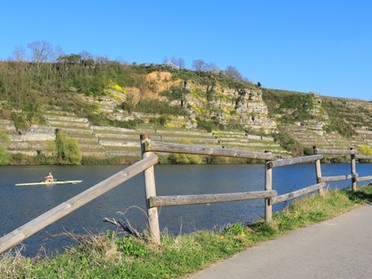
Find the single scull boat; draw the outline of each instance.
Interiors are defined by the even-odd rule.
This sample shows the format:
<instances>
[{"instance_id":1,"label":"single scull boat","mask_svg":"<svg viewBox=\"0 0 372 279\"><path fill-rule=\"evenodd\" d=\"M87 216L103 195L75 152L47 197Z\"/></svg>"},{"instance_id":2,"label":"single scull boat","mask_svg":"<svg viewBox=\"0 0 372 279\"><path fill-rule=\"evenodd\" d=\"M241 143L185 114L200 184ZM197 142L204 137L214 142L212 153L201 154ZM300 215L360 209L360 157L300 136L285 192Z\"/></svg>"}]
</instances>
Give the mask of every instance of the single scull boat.
<instances>
[{"instance_id":1,"label":"single scull boat","mask_svg":"<svg viewBox=\"0 0 372 279\"><path fill-rule=\"evenodd\" d=\"M65 184L75 184L80 183L83 181L81 180L70 180L68 181L45 181L41 182L25 183L19 183L14 185L17 186L27 186L44 185L48 185Z\"/></svg>"}]
</instances>

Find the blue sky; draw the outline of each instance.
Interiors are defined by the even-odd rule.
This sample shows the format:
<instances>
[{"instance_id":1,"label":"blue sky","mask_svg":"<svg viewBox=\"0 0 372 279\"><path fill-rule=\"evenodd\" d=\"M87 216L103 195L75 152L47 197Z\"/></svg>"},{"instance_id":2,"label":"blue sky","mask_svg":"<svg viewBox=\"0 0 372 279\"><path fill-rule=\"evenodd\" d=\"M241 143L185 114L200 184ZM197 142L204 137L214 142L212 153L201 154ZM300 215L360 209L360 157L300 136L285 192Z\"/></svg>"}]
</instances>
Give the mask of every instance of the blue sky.
<instances>
[{"instance_id":1,"label":"blue sky","mask_svg":"<svg viewBox=\"0 0 372 279\"><path fill-rule=\"evenodd\" d=\"M0 25L2 29L0 40L0 60L7 60L16 48L24 47L26 51L29 43L37 41L46 41L54 47L60 46L66 55L85 51L95 56L104 56L114 60L121 60L130 63L162 63L165 58L177 57L184 60L187 68L191 68L194 60L201 59L207 63L214 64L223 70L232 65L245 77L255 83L260 82L263 87L306 92L316 92L321 95L372 100L372 0L314 0L310 1L238 0L165 0L161 1L139 0L71 0L57 1L35 0L4 0L1 4Z\"/></svg>"}]
</instances>

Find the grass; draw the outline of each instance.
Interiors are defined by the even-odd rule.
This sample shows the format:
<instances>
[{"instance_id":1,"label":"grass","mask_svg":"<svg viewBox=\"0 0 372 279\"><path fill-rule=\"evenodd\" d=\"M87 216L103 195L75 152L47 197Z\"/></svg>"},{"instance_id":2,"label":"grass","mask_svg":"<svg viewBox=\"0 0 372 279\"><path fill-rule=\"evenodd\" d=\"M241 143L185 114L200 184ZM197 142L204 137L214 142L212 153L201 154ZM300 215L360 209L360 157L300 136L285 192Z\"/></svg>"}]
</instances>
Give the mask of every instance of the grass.
<instances>
[{"instance_id":1,"label":"grass","mask_svg":"<svg viewBox=\"0 0 372 279\"><path fill-rule=\"evenodd\" d=\"M206 231L200 231L189 235L173 236L163 233L162 238L162 244L158 246L147 242L146 238L130 236L123 237L114 232L98 235L89 234L80 236L71 234L70 236L78 241L79 245L69 248L52 258L43 257L27 258L20 255L19 251L15 250L0 255L0 273L3 278L179 278L203 268L217 261L230 257L236 253L267 240L276 238L291 230L306 226L329 219L344 213L354 208L372 201L372 186L359 187L358 192L354 193L349 190L330 190L323 196L314 195L297 201L283 211L274 213L273 220L270 224L259 222L250 225L242 224L232 224L223 229L210 232Z\"/></svg>"}]
</instances>

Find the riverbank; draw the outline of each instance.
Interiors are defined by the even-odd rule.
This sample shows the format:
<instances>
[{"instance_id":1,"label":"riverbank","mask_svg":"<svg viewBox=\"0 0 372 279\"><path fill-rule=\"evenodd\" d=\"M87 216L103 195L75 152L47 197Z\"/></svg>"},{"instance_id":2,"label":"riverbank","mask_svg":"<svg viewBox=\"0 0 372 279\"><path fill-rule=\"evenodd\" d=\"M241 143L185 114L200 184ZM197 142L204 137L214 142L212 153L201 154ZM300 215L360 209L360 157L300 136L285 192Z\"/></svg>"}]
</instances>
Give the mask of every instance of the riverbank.
<instances>
[{"instance_id":1,"label":"riverbank","mask_svg":"<svg viewBox=\"0 0 372 279\"><path fill-rule=\"evenodd\" d=\"M215 262L229 257L238 252L267 240L276 238L291 230L326 220L342 214L359 206L372 201L372 186L360 187L356 193L346 190L330 190L322 197L316 195L299 200L281 212L275 213L271 225L260 222L251 225L241 224L235 224L229 225L223 229L211 232L201 231L192 234L175 237L162 233L162 246L155 246L147 242L145 236L137 237L133 235L125 237L119 232L110 232L100 235L68 235L77 241L79 245L69 248L53 257L47 258L40 251L38 256L33 258L22 257L16 250L2 254L0 258L0 272L7 278L179 278L203 268Z\"/></svg>"}]
</instances>

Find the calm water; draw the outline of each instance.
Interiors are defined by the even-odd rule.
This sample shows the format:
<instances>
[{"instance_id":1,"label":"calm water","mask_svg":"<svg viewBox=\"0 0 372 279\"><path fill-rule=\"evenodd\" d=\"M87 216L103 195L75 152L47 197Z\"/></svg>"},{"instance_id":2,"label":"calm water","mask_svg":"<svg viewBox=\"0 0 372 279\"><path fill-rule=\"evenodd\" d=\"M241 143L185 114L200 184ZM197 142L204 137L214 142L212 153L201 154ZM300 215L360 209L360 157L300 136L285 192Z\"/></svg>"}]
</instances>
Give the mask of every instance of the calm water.
<instances>
[{"instance_id":1,"label":"calm water","mask_svg":"<svg viewBox=\"0 0 372 279\"><path fill-rule=\"evenodd\" d=\"M125 168L125 166L33 166L31 167L0 167L0 236L4 235L63 202ZM76 233L93 232L100 232L116 228L112 225L102 222L105 217L123 220L127 218L134 227L139 229L148 227L145 215L144 184L142 175L138 175L109 192L32 236L24 242L25 246L24 255L33 256L41 245L47 248L48 253L71 243L70 239L50 236L65 231ZM161 165L155 167L157 195L171 195L217 193L264 190L264 165L259 165ZM264 216L263 200L238 202L161 208L159 212L161 229L173 234L188 233L200 229L208 229L221 228L230 223L243 222L252 222ZM280 194L285 193L311 185L316 183L314 164L291 166L273 169L273 187ZM69 180L82 179L83 183L75 185L35 186L15 187L15 183L40 181L41 177L45 177L50 170L58 180ZM341 175L350 173L350 164L330 164L321 166L323 175ZM357 171L361 176L372 175L372 164L357 164ZM350 186L350 181L341 181L328 184L332 188L342 188ZM279 210L288 204L283 203L274 206L274 210ZM371 181L361 183L366 185Z\"/></svg>"}]
</instances>

